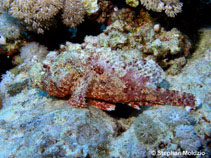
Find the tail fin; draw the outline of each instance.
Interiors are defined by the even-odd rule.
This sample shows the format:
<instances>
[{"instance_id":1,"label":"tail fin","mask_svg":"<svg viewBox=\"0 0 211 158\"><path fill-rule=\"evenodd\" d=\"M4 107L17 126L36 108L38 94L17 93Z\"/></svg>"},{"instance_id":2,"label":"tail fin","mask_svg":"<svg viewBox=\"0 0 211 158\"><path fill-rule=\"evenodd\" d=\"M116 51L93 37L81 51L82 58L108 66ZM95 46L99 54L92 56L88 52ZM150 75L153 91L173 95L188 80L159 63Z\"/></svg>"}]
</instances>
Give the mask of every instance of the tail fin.
<instances>
[{"instance_id":1,"label":"tail fin","mask_svg":"<svg viewBox=\"0 0 211 158\"><path fill-rule=\"evenodd\" d=\"M177 106L183 106L181 105L188 106L192 106L190 107L198 106L200 104L198 99L196 99L196 98L193 94L184 92L182 93L178 91L172 90L167 90L160 88L158 88L156 89L157 93L157 98L159 103L163 103L172 105Z\"/></svg>"}]
</instances>

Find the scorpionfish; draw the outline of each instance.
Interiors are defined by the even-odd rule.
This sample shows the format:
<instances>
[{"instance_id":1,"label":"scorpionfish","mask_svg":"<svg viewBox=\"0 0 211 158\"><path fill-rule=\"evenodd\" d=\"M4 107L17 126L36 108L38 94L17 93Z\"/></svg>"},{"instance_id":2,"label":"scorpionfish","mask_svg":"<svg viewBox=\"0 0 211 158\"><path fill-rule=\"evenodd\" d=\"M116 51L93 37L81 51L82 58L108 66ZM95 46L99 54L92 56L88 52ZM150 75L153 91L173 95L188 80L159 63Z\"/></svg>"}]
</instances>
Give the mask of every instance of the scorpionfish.
<instances>
[{"instance_id":1,"label":"scorpionfish","mask_svg":"<svg viewBox=\"0 0 211 158\"><path fill-rule=\"evenodd\" d=\"M159 83L165 78L165 73L159 65L149 58L143 58L137 50L129 50L125 51L119 50L112 50L109 48L97 48L89 47L85 45L73 44L69 42L62 48L60 52L53 51L49 53L44 61L34 64L30 71L30 78L32 86L37 87L42 90L48 92L49 95L60 97L70 96L69 100L69 104L74 107L83 108L87 107L87 102L101 109L109 111L114 110L116 103L126 104L136 109L140 109L139 106L146 105L161 105L168 104L176 106L194 106L197 104L197 100L193 94L160 88L156 86Z\"/></svg>"}]
</instances>

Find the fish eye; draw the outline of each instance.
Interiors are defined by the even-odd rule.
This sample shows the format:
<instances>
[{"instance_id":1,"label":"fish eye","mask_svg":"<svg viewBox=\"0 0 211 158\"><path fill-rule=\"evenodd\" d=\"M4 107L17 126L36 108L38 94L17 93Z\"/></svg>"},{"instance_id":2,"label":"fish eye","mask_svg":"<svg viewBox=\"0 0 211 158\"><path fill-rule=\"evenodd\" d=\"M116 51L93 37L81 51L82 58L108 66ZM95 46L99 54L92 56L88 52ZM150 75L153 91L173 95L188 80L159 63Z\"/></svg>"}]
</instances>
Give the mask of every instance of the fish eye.
<instances>
[{"instance_id":1,"label":"fish eye","mask_svg":"<svg viewBox=\"0 0 211 158\"><path fill-rule=\"evenodd\" d=\"M48 65L44 64L43 67L44 68L48 68Z\"/></svg>"}]
</instances>

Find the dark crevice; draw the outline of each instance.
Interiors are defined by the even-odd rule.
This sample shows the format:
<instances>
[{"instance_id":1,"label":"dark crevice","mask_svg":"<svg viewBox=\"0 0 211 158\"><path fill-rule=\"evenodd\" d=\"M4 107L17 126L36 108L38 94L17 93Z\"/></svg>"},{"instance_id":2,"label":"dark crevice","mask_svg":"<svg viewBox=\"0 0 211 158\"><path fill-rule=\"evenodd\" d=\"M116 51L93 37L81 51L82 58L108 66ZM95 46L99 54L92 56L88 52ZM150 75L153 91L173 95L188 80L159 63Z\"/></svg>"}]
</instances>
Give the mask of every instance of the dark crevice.
<instances>
[{"instance_id":1,"label":"dark crevice","mask_svg":"<svg viewBox=\"0 0 211 158\"><path fill-rule=\"evenodd\" d=\"M0 54L0 82L2 79L2 74L5 74L6 71L14 67L14 65L12 63L12 57L7 58L9 57L8 56L4 54Z\"/></svg>"},{"instance_id":2,"label":"dark crevice","mask_svg":"<svg viewBox=\"0 0 211 158\"><path fill-rule=\"evenodd\" d=\"M152 107L148 106L140 106L140 110L135 109L131 107L126 104L121 104L119 103L114 105L116 105L116 107L114 111L106 111L106 113L112 117L118 119L123 118L127 119L125 118L135 117L137 116L145 110Z\"/></svg>"},{"instance_id":3,"label":"dark crevice","mask_svg":"<svg viewBox=\"0 0 211 158\"><path fill-rule=\"evenodd\" d=\"M83 43L84 41L85 36L89 35L93 35L94 36L98 35L103 31L99 28L101 28L101 24L91 20L85 19L83 23L78 26L77 29L72 29L68 27L61 23L57 24L57 27L55 28L51 28L49 31L45 31L45 34L41 35L43 34L30 33L30 40L32 41L36 41L43 45L45 45L50 50L58 50L61 44L65 44L65 42L69 41L75 43Z\"/></svg>"}]
</instances>

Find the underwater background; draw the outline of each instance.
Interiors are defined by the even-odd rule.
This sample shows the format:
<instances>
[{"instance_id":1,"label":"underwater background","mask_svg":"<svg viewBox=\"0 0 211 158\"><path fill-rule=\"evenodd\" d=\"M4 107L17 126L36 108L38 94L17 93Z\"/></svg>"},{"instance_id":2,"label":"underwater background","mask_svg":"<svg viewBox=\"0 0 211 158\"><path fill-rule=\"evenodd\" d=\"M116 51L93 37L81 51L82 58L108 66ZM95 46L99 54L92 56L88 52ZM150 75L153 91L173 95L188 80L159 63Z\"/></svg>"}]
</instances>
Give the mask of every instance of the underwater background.
<instances>
[{"instance_id":1,"label":"underwater background","mask_svg":"<svg viewBox=\"0 0 211 158\"><path fill-rule=\"evenodd\" d=\"M206 0L0 0L0 158L117 158L186 157L209 158L211 154L211 37L211 0Z\"/></svg>"}]
</instances>

